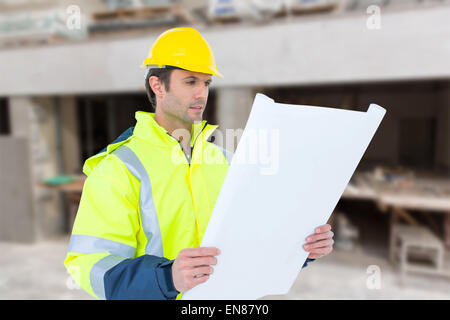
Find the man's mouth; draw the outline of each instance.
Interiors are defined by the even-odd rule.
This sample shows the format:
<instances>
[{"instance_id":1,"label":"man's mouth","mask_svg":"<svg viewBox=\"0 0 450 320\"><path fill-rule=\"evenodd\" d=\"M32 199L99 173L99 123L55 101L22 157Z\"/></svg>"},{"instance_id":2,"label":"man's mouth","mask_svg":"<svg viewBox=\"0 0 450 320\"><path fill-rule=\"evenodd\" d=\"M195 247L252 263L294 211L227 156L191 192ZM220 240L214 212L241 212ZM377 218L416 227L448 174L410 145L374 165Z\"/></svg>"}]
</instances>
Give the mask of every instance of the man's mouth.
<instances>
[{"instance_id":1,"label":"man's mouth","mask_svg":"<svg viewBox=\"0 0 450 320\"><path fill-rule=\"evenodd\" d=\"M195 106L191 106L190 109L198 110L202 110L203 108L203 106L199 105L193 105Z\"/></svg>"}]
</instances>

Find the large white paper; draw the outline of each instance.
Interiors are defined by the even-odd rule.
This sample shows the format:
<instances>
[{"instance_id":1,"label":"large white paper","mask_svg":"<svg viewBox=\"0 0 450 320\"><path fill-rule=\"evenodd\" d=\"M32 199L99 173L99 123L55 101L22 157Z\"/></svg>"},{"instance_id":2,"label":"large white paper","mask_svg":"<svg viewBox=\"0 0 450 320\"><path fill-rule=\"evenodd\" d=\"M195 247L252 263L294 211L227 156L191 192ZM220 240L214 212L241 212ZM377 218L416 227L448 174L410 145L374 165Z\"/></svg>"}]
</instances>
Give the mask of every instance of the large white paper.
<instances>
[{"instance_id":1,"label":"large white paper","mask_svg":"<svg viewBox=\"0 0 450 320\"><path fill-rule=\"evenodd\" d=\"M182 299L255 299L271 294L287 294L309 253L302 249L306 236L314 233L315 228L326 223L348 183L385 113L385 109L372 103L367 112L352 111L333 108L280 104L261 94L256 94L251 113L223 184L201 245L218 247L221 251L213 273L208 281L183 294ZM314 261L307 266L314 269Z\"/></svg>"}]
</instances>

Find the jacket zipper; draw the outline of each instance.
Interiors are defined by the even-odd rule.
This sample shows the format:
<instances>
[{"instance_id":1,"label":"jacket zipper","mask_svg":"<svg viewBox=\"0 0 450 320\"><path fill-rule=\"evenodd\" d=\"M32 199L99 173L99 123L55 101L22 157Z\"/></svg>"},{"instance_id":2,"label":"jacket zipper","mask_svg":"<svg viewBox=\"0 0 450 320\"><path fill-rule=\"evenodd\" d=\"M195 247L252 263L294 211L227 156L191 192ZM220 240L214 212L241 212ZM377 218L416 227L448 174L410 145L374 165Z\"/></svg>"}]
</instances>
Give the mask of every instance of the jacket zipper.
<instances>
[{"instance_id":1,"label":"jacket zipper","mask_svg":"<svg viewBox=\"0 0 450 320\"><path fill-rule=\"evenodd\" d=\"M199 234L200 234L198 222L198 218L195 208L194 210L195 219L196 231L197 231L196 234L198 246L200 246L201 240L200 242ZM193 145L191 148L191 155L190 159L192 160L194 153L194 149L196 141L200 135L201 135L207 124L207 122L205 122L205 123L201 130L199 134L195 137ZM190 160L188 161L189 165L189 168L191 168L190 165ZM191 192L192 194L192 186L190 186ZM189 183L189 185L190 185L190 181ZM190 180L190 178L188 179ZM189 175L190 177L190 174ZM193 194L192 195L193 197Z\"/></svg>"},{"instance_id":2,"label":"jacket zipper","mask_svg":"<svg viewBox=\"0 0 450 320\"><path fill-rule=\"evenodd\" d=\"M199 233L198 218L196 213L195 212L195 208L193 205L194 210L195 224L196 229L196 233L198 245L200 245ZM194 143L192 147L191 148L191 159L193 158L193 154L195 145L197 139L201 134L205 128L207 124L207 122L206 121L200 132L196 137L194 140ZM189 168L190 166L190 159L188 159L185 152L184 151L180 141L172 136L167 132L166 132L169 136L176 140L177 140L181 150L185 156L188 162ZM190 184L189 183L189 188L192 196L192 192Z\"/></svg>"},{"instance_id":3,"label":"jacket zipper","mask_svg":"<svg viewBox=\"0 0 450 320\"><path fill-rule=\"evenodd\" d=\"M194 140L194 143L192 147L191 148L191 153L190 160L187 156L181 144L180 140L177 139L171 135L169 134L171 133L166 132L168 135L177 141L179 145L181 150L183 153L184 154L189 166L190 166L192 157L193 157L193 153L195 145L197 139L201 134L205 128L207 124L207 121L206 121L202 128L200 133L198 134Z\"/></svg>"},{"instance_id":4,"label":"jacket zipper","mask_svg":"<svg viewBox=\"0 0 450 320\"><path fill-rule=\"evenodd\" d=\"M201 130L201 131L194 140L194 143L192 147L191 148L191 155L190 159L192 159L193 157L194 149L197 138L199 137L205 128L207 124L207 120ZM190 160L189 161L189 167L190 165Z\"/></svg>"}]
</instances>

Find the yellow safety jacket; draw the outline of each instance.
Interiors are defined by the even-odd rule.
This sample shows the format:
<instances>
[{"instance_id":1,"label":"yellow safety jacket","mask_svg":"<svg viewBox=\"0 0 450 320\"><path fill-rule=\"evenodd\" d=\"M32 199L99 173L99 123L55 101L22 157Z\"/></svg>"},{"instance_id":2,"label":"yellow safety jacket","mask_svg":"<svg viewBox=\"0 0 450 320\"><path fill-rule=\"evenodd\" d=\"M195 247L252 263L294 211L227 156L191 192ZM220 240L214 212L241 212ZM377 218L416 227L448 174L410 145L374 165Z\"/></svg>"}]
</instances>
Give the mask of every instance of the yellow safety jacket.
<instances>
[{"instance_id":1,"label":"yellow safety jacket","mask_svg":"<svg viewBox=\"0 0 450 320\"><path fill-rule=\"evenodd\" d=\"M87 176L72 233L67 256L64 263L72 277L82 288L95 297L106 299L167 299L180 298L181 294L174 289L171 274L171 264L181 250L199 246L229 166L231 153L207 141L217 126L204 122L192 125L191 136L192 157L188 161L179 142L155 121L153 113L139 111L135 113L137 122L132 135L122 141L108 145L105 151L90 158L85 162L83 170Z\"/></svg>"}]
</instances>

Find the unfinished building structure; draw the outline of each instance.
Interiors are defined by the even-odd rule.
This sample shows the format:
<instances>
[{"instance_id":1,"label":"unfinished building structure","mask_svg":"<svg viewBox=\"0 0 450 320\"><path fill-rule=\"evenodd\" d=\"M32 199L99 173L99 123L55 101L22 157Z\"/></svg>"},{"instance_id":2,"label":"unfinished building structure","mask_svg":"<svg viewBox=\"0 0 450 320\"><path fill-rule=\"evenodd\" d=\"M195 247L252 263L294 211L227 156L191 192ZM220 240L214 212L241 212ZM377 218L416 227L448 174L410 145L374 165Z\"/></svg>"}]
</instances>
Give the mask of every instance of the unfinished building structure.
<instances>
[{"instance_id":1,"label":"unfinished building structure","mask_svg":"<svg viewBox=\"0 0 450 320\"><path fill-rule=\"evenodd\" d=\"M358 168L360 172L368 170L374 174L355 176L343 197L343 201L370 201L380 215L375 218L388 226L382 233L387 241L394 238L390 226L402 219L412 226L427 224L438 239L450 247L450 211L448 182L450 171L450 30L448 22L450 7L449 1L366 1L318 2L320 10L267 6L253 15L241 8L233 11L233 2L229 1L227 10L214 5L215 1L163 1L153 8L138 0L119 5L119 1L93 1L88 5L78 1L87 25L82 26L83 36L73 37L51 36L37 43L25 38L19 41L6 41L0 50L0 90L1 206L0 240L32 241L66 233L70 230L74 207L83 184L55 190L44 186L45 179L65 175L80 176L84 160L97 152L134 123L134 111L152 111L144 90L144 72L139 66L154 40L163 30L175 25L196 27L211 44L224 79L214 79L205 116L207 120L224 128L244 128L256 92L261 92L280 102L335 107L365 111L371 102L387 108L387 114ZM25 10L5 1L5 13ZM58 5L64 9L77 1L63 1ZM361 211L355 222L370 218ZM381 15L366 9L375 4ZM352 206L343 203L341 209L346 210ZM47 0L35 9L43 10Z\"/></svg>"}]
</instances>

